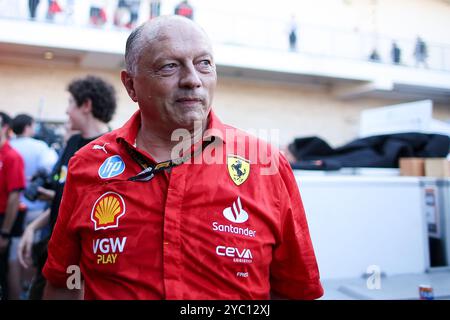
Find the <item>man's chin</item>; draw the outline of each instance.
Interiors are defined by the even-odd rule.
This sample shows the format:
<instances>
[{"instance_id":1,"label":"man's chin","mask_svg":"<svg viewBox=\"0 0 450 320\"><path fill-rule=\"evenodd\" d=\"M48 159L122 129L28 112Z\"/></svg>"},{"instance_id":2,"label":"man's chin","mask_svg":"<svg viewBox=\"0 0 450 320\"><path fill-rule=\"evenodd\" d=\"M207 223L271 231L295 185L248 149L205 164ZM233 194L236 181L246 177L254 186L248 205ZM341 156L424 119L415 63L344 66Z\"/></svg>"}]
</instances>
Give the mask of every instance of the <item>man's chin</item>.
<instances>
[{"instance_id":1,"label":"man's chin","mask_svg":"<svg viewBox=\"0 0 450 320\"><path fill-rule=\"evenodd\" d=\"M202 126L202 125L207 119L207 113L200 112L196 111L191 111L193 112L185 112L183 116L178 118L177 124L182 128L188 129L192 129L196 126Z\"/></svg>"},{"instance_id":2,"label":"man's chin","mask_svg":"<svg viewBox=\"0 0 450 320\"><path fill-rule=\"evenodd\" d=\"M81 130L79 128L79 126L75 125L77 124L72 123L68 126L68 130L71 131L77 131Z\"/></svg>"}]
</instances>

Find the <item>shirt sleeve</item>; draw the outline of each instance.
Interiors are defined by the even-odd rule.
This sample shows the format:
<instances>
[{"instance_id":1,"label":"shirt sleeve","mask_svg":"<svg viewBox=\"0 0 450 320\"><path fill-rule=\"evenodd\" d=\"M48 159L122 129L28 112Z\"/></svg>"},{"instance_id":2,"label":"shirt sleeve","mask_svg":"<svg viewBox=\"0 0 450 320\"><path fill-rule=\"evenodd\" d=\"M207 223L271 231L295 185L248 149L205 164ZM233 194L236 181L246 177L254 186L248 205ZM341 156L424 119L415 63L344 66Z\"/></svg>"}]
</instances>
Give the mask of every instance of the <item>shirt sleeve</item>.
<instances>
[{"instance_id":1,"label":"shirt sleeve","mask_svg":"<svg viewBox=\"0 0 450 320\"><path fill-rule=\"evenodd\" d=\"M78 195L78 191L81 187L77 182L76 174L73 173L77 159L72 158L69 163L68 175L66 181L57 220L48 245L48 257L43 270L44 277L53 285L57 287L67 287L66 283L68 278L67 268L74 265L79 266L81 253L80 240L78 235L71 222L74 216L74 206L77 202Z\"/></svg>"},{"instance_id":2,"label":"shirt sleeve","mask_svg":"<svg viewBox=\"0 0 450 320\"><path fill-rule=\"evenodd\" d=\"M288 162L283 155L280 155L279 173L281 177L279 192L280 214L280 220L281 224L280 228L281 238L274 250L271 266L271 291L285 298L294 299L317 299L323 295L323 290L320 280L319 272L313 247L301 198L295 178Z\"/></svg>"},{"instance_id":3,"label":"shirt sleeve","mask_svg":"<svg viewBox=\"0 0 450 320\"><path fill-rule=\"evenodd\" d=\"M7 166L5 171L6 175L5 177L6 181L6 188L8 193L11 193L13 191L19 191L24 189L26 184L25 175L24 162L22 157L18 153L16 157L10 157L9 161L7 162Z\"/></svg>"}]
</instances>

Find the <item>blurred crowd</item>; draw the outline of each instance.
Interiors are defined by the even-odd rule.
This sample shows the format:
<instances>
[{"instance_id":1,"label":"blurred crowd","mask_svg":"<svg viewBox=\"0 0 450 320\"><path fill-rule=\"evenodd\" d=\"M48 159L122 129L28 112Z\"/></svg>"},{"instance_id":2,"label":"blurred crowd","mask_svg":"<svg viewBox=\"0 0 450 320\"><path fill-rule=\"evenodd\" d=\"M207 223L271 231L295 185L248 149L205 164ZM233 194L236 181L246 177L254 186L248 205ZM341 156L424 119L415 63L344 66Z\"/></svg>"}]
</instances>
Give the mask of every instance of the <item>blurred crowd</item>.
<instances>
[{"instance_id":1,"label":"blurred crowd","mask_svg":"<svg viewBox=\"0 0 450 320\"><path fill-rule=\"evenodd\" d=\"M88 0L81 3L74 0L28 0L28 9L27 18L34 20L38 20L55 23L59 23L74 24L78 17L84 17L91 26L102 27L108 24L120 28L132 29L139 23L161 15L161 0ZM191 4L186 0L179 2L174 9L174 14L182 15L193 19L194 14L194 10ZM17 17L21 15L16 12L13 16Z\"/></svg>"},{"instance_id":2,"label":"blurred crowd","mask_svg":"<svg viewBox=\"0 0 450 320\"><path fill-rule=\"evenodd\" d=\"M64 187L69 160L78 149L112 129L108 125L116 111L116 99L114 87L103 79L90 75L80 79L75 79L66 87L69 94L67 109L68 121L64 127L64 132L59 132L46 123L37 121L29 114L17 114L14 118L4 112L0 112L0 278L0 295L2 299L41 299L45 282L40 272L47 258L47 244L56 221Z\"/></svg>"},{"instance_id":3,"label":"blurred crowd","mask_svg":"<svg viewBox=\"0 0 450 320\"><path fill-rule=\"evenodd\" d=\"M88 0L76 2L72 0L24 0L18 1L6 0L0 1L0 16L5 17L24 18L34 21L42 21L59 24L84 25L97 28L115 28L121 30L129 30L146 21L162 14L161 7L167 4L162 0ZM390 53L386 45L381 46L376 40L374 45L364 50L360 58L377 63L390 63L396 65L405 65L429 68L428 62L431 51L428 44L418 35L414 43L410 41L398 41L394 39L385 39L391 43ZM294 14L289 18L286 22L286 48L293 52L306 51L303 39L308 37ZM194 19L195 15L195 10L192 4L187 0L180 0L170 11L164 10L165 14L172 13ZM18 3L23 4L18 7Z\"/></svg>"}]
</instances>

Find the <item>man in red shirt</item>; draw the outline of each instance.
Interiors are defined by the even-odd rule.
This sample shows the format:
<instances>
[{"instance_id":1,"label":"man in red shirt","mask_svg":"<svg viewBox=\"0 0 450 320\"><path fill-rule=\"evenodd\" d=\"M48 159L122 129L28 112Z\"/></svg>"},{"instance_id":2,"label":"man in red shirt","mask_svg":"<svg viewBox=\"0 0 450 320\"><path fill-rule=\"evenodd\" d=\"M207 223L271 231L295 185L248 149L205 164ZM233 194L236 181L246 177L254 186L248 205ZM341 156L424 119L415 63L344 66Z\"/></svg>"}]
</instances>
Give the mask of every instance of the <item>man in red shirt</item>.
<instances>
[{"instance_id":1,"label":"man in red shirt","mask_svg":"<svg viewBox=\"0 0 450 320\"><path fill-rule=\"evenodd\" d=\"M70 290L76 287L78 269L84 280L84 299L267 299L274 296L295 299L315 299L323 294L318 269L298 188L287 160L273 147L242 131L221 123L211 109L217 78L210 40L200 27L185 17L157 17L133 31L127 40L125 58L127 70L122 70L121 79L131 99L138 103L139 109L124 126L95 140L79 151L70 161L65 189L56 225L50 241L44 275L48 279L45 298L81 298L83 290Z\"/></svg>"},{"instance_id":2,"label":"man in red shirt","mask_svg":"<svg viewBox=\"0 0 450 320\"><path fill-rule=\"evenodd\" d=\"M174 14L177 15L183 16L192 20L194 11L192 6L189 4L187 0L185 0L181 2L175 7Z\"/></svg>"},{"instance_id":3,"label":"man in red shirt","mask_svg":"<svg viewBox=\"0 0 450 320\"><path fill-rule=\"evenodd\" d=\"M8 250L11 236L19 236L22 232L20 224L16 221L20 200L20 193L25 187L25 172L23 160L19 153L12 148L8 141L8 133L10 129L11 117L0 111L0 287L0 297L2 292L5 299L7 295L6 275L7 273Z\"/></svg>"}]
</instances>

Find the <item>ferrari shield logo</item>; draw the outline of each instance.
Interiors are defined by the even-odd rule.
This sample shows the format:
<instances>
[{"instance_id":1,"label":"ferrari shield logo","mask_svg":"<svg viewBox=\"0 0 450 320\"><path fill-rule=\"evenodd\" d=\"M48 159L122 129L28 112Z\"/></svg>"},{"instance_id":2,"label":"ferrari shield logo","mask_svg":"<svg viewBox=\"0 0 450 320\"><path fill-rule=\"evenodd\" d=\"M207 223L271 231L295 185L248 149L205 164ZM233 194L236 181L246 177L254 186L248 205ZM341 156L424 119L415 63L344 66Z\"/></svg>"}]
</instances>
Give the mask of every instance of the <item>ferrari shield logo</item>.
<instances>
[{"instance_id":1,"label":"ferrari shield logo","mask_svg":"<svg viewBox=\"0 0 450 320\"><path fill-rule=\"evenodd\" d=\"M239 186L240 185L246 181L249 175L250 169L250 161L236 155L228 155L227 158L227 164L228 172L231 178L235 184Z\"/></svg>"}]
</instances>

